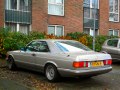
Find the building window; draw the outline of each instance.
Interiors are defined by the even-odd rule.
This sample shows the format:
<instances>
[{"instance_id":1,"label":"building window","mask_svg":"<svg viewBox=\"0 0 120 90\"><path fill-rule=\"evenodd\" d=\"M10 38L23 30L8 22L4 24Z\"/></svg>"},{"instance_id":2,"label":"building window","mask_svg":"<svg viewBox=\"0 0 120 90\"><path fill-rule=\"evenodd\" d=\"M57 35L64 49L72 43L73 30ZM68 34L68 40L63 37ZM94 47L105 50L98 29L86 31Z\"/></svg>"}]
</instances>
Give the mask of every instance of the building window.
<instances>
[{"instance_id":1,"label":"building window","mask_svg":"<svg viewBox=\"0 0 120 90\"><path fill-rule=\"evenodd\" d=\"M84 0L84 7L93 8L99 9L99 0Z\"/></svg>"},{"instance_id":2,"label":"building window","mask_svg":"<svg viewBox=\"0 0 120 90\"><path fill-rule=\"evenodd\" d=\"M23 11L29 11L30 7L29 9L29 1L27 0L20 0L20 4L19 9Z\"/></svg>"},{"instance_id":3,"label":"building window","mask_svg":"<svg viewBox=\"0 0 120 90\"><path fill-rule=\"evenodd\" d=\"M30 11L30 5L29 0L7 0L5 1L6 7L6 9L9 10L17 10L26 11Z\"/></svg>"},{"instance_id":4,"label":"building window","mask_svg":"<svg viewBox=\"0 0 120 90\"><path fill-rule=\"evenodd\" d=\"M17 30L17 24L13 23L7 23L6 22L5 27L13 32L16 32Z\"/></svg>"},{"instance_id":5,"label":"building window","mask_svg":"<svg viewBox=\"0 0 120 90\"><path fill-rule=\"evenodd\" d=\"M58 36L63 36L64 34L64 27L59 25L49 25L48 28L48 34L52 34Z\"/></svg>"},{"instance_id":6,"label":"building window","mask_svg":"<svg viewBox=\"0 0 120 90\"><path fill-rule=\"evenodd\" d=\"M83 10L84 14L84 24L83 24L85 29L88 28L94 28L93 25L94 27L94 18L95 20L95 29L98 31L99 25L99 0L84 0L84 12ZM87 30L87 32L88 30L90 35L93 33L90 34L91 31L92 33L92 29L90 30L91 29ZM86 32L86 30L83 31Z\"/></svg>"},{"instance_id":7,"label":"building window","mask_svg":"<svg viewBox=\"0 0 120 90\"><path fill-rule=\"evenodd\" d=\"M9 10L13 9L17 9L17 0L6 0L5 4L6 2L6 9L11 9Z\"/></svg>"},{"instance_id":8,"label":"building window","mask_svg":"<svg viewBox=\"0 0 120 90\"><path fill-rule=\"evenodd\" d=\"M5 28L7 28L11 30L11 32L19 32L24 34L28 34L30 30L30 25L28 24L20 24L10 23L6 23L5 26Z\"/></svg>"},{"instance_id":9,"label":"building window","mask_svg":"<svg viewBox=\"0 0 120 90\"><path fill-rule=\"evenodd\" d=\"M97 8L96 10L88 8L84 8L84 18L90 19L94 19L94 12L95 14L95 19L98 20L98 13L99 15Z\"/></svg>"},{"instance_id":10,"label":"building window","mask_svg":"<svg viewBox=\"0 0 120 90\"><path fill-rule=\"evenodd\" d=\"M93 19L94 17L94 12L95 14L95 18L98 19L98 14L99 4L99 0L84 0L84 18L86 18ZM95 4L94 5L94 3L95 3ZM95 8L95 9L94 10L94 8Z\"/></svg>"},{"instance_id":11,"label":"building window","mask_svg":"<svg viewBox=\"0 0 120 90\"><path fill-rule=\"evenodd\" d=\"M86 34L93 36L93 29L91 28L84 28L84 31L82 31ZM98 34L98 29L95 29L95 35L96 37L99 33Z\"/></svg>"},{"instance_id":12,"label":"building window","mask_svg":"<svg viewBox=\"0 0 120 90\"><path fill-rule=\"evenodd\" d=\"M111 30L110 28L109 32L109 36L119 36L119 30Z\"/></svg>"},{"instance_id":13,"label":"building window","mask_svg":"<svg viewBox=\"0 0 120 90\"><path fill-rule=\"evenodd\" d=\"M55 15L64 16L64 0L48 0L48 14Z\"/></svg>"},{"instance_id":14,"label":"building window","mask_svg":"<svg viewBox=\"0 0 120 90\"><path fill-rule=\"evenodd\" d=\"M30 26L29 25L21 24L20 24L19 28L19 32L24 34L28 34L30 29L29 28Z\"/></svg>"},{"instance_id":15,"label":"building window","mask_svg":"<svg viewBox=\"0 0 120 90\"><path fill-rule=\"evenodd\" d=\"M119 22L119 0L109 0L109 21L118 22Z\"/></svg>"}]
</instances>

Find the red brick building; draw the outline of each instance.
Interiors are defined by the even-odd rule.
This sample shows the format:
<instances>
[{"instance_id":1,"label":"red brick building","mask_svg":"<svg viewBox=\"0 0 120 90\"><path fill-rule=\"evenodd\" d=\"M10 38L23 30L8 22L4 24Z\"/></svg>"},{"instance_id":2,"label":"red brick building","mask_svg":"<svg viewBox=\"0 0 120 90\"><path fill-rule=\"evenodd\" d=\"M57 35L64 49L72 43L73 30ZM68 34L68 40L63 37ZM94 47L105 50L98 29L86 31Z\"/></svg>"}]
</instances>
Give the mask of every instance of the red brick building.
<instances>
[{"instance_id":1,"label":"red brick building","mask_svg":"<svg viewBox=\"0 0 120 90\"><path fill-rule=\"evenodd\" d=\"M29 31L35 31L46 32L49 34L54 34L59 36L64 35L70 32L83 32L88 34L93 35L94 22L95 20L95 31L96 35L114 35L119 36L120 28L119 14L120 2L119 0L0 0L0 26L10 27L13 31L19 31L23 33L29 33Z\"/></svg>"},{"instance_id":2,"label":"red brick building","mask_svg":"<svg viewBox=\"0 0 120 90\"><path fill-rule=\"evenodd\" d=\"M4 5L3 0L0 0L0 26L4 26Z\"/></svg>"}]
</instances>

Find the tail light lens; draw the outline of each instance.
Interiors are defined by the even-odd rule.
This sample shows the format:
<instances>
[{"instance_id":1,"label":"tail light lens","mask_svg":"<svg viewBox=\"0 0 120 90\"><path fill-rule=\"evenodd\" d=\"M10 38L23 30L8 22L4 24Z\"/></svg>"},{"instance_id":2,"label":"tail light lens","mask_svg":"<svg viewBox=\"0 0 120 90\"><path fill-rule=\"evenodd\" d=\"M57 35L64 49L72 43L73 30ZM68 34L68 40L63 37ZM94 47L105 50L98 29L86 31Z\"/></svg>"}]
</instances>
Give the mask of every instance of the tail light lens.
<instances>
[{"instance_id":1,"label":"tail light lens","mask_svg":"<svg viewBox=\"0 0 120 90\"><path fill-rule=\"evenodd\" d=\"M112 60L111 59L109 60L104 60L104 65L111 65L112 64Z\"/></svg>"},{"instance_id":2,"label":"tail light lens","mask_svg":"<svg viewBox=\"0 0 120 90\"><path fill-rule=\"evenodd\" d=\"M73 62L73 67L76 68L88 67L88 62Z\"/></svg>"},{"instance_id":3,"label":"tail light lens","mask_svg":"<svg viewBox=\"0 0 120 90\"><path fill-rule=\"evenodd\" d=\"M112 64L112 60L108 60L108 65L111 65Z\"/></svg>"}]
</instances>

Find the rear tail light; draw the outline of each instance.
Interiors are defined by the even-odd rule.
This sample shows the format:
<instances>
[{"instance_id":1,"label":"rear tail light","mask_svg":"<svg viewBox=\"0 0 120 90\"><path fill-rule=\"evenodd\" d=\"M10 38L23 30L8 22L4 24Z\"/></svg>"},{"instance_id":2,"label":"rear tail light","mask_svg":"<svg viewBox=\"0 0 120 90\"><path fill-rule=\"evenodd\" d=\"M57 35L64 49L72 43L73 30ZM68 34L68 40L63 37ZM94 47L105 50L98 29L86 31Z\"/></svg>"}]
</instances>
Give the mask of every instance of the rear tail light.
<instances>
[{"instance_id":1,"label":"rear tail light","mask_svg":"<svg viewBox=\"0 0 120 90\"><path fill-rule=\"evenodd\" d=\"M108 65L111 65L112 64L112 60L108 60Z\"/></svg>"},{"instance_id":2,"label":"rear tail light","mask_svg":"<svg viewBox=\"0 0 120 90\"><path fill-rule=\"evenodd\" d=\"M104 65L111 65L112 64L112 60L111 59L109 60L104 60Z\"/></svg>"},{"instance_id":3,"label":"rear tail light","mask_svg":"<svg viewBox=\"0 0 120 90\"><path fill-rule=\"evenodd\" d=\"M73 62L73 67L76 68L88 67L88 62Z\"/></svg>"}]
</instances>

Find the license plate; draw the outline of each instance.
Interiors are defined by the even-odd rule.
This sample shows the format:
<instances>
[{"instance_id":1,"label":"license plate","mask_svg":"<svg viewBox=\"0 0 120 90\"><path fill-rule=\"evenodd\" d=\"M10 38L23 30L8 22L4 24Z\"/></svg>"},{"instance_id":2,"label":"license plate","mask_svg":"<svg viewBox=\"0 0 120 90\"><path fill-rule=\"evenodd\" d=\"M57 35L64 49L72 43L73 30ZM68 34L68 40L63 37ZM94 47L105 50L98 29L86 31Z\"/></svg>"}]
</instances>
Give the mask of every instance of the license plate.
<instances>
[{"instance_id":1,"label":"license plate","mask_svg":"<svg viewBox=\"0 0 120 90\"><path fill-rule=\"evenodd\" d=\"M95 62L91 62L91 65L92 67L96 67L103 66L103 61L97 61Z\"/></svg>"}]
</instances>

